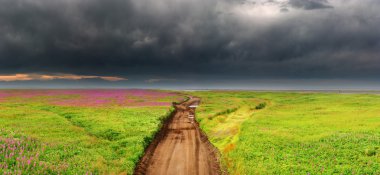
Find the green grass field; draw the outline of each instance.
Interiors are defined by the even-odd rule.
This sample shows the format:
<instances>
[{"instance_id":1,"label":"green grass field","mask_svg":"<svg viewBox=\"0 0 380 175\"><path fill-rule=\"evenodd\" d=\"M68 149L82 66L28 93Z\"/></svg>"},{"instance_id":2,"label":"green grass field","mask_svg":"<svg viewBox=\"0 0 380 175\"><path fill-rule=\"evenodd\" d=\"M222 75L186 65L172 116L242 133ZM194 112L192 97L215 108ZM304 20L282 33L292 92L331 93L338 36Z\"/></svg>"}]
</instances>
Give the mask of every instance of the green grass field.
<instances>
[{"instance_id":1,"label":"green grass field","mask_svg":"<svg viewBox=\"0 0 380 175\"><path fill-rule=\"evenodd\" d=\"M198 91L194 92L180 92L202 97L202 102L197 111L197 119L213 144L221 151L222 163L230 174L380 174L380 95L319 93L261 92L229 91ZM145 146L149 144L155 132L159 129L161 121L170 111L170 102L180 100L185 95L160 91L64 91L7 91L1 90L0 98L0 174L131 174L138 160L143 153Z\"/></svg>"},{"instance_id":2,"label":"green grass field","mask_svg":"<svg viewBox=\"0 0 380 175\"><path fill-rule=\"evenodd\" d=\"M202 104L198 110L197 116L203 129L208 135L212 143L218 147L222 155L224 165L230 174L380 174L380 95L352 94L314 93L264 92L235 92L204 91L190 93L202 98Z\"/></svg>"},{"instance_id":3,"label":"green grass field","mask_svg":"<svg viewBox=\"0 0 380 175\"><path fill-rule=\"evenodd\" d=\"M155 132L160 128L161 120L169 114L171 101L178 101L182 96L165 92L135 91L110 92L96 91L88 93L88 91L72 92L61 91L45 92L40 93L35 91L0 91L4 94L11 95L0 102L0 174L120 174L132 174L134 168L144 150L145 146L149 144ZM104 100L94 105L94 98ZM55 104L56 100L65 99L64 103ZM112 103L118 98L122 100L118 104ZM166 102L162 105L155 103L159 101Z\"/></svg>"}]
</instances>

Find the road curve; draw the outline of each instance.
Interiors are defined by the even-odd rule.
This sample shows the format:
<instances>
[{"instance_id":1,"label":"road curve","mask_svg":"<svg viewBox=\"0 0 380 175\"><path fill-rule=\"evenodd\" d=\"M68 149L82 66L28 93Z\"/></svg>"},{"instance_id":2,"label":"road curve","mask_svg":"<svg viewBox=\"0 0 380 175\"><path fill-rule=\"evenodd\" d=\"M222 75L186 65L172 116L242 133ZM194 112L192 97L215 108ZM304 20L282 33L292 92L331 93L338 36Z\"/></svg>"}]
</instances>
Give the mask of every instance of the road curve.
<instances>
[{"instance_id":1,"label":"road curve","mask_svg":"<svg viewBox=\"0 0 380 175\"><path fill-rule=\"evenodd\" d=\"M174 105L175 110L172 115L164 125L151 144L147 149L143 157L136 168L134 174L137 175L211 175L217 175L221 174L219 163L217 157L216 149L210 143L204 133L200 131L198 123L196 121L192 122L188 115L194 115L195 111L189 108L190 105L199 103L200 99L198 98L189 98L191 99L180 104Z\"/></svg>"}]
</instances>

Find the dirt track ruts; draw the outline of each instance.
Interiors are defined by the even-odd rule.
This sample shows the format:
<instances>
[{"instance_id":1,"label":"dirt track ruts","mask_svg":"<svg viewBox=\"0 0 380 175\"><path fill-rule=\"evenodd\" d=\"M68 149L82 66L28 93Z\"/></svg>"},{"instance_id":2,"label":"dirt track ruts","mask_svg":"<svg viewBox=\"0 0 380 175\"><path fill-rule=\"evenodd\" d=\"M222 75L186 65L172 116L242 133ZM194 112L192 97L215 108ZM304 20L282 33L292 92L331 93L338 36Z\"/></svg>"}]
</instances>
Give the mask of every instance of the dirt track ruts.
<instances>
[{"instance_id":1,"label":"dirt track ruts","mask_svg":"<svg viewBox=\"0 0 380 175\"><path fill-rule=\"evenodd\" d=\"M194 115L195 111L189 108L190 104L199 103L200 99L198 98L190 98L189 100L176 105L174 105L175 110L164 124L162 128L156 136L154 140L146 150L145 154L140 161L135 170L134 174L139 175L207 175L205 174L214 175L222 174L217 157L217 151L208 140L204 133L200 130L197 122L195 120L192 124L191 121L188 117L189 113Z\"/></svg>"}]
</instances>

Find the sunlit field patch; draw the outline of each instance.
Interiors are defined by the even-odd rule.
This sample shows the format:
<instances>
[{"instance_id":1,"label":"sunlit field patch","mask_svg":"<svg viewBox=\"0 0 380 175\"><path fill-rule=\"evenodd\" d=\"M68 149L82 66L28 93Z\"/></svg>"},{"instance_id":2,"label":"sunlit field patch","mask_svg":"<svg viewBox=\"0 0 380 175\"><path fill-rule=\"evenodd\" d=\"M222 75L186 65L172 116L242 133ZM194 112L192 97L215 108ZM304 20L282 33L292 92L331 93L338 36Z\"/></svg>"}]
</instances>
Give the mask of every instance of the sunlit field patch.
<instances>
[{"instance_id":1,"label":"sunlit field patch","mask_svg":"<svg viewBox=\"0 0 380 175\"><path fill-rule=\"evenodd\" d=\"M7 145L16 144L16 147L0 152L1 165L0 174L26 172L33 174L115 174L125 173L131 174L135 165L143 153L145 146L149 144L154 134L159 128L162 120L167 116L171 109L171 102L183 100L183 95L171 92L148 90L0 90L0 117L1 139L0 144ZM21 149L18 145L37 145L30 148L27 156L17 159L16 154ZM10 149L15 155L11 154L11 159L9 159ZM40 153L37 160L36 153ZM37 162L35 167L32 161ZM30 165L27 160L31 161Z\"/></svg>"},{"instance_id":2,"label":"sunlit field patch","mask_svg":"<svg viewBox=\"0 0 380 175\"><path fill-rule=\"evenodd\" d=\"M354 94L315 93L257 92L221 92L209 91L207 92L195 92L191 94L202 97L202 104L199 109L197 115L202 127L208 135L212 143L218 147L222 155L223 163L228 170L230 174L380 174L380 95ZM227 112L226 108L231 110Z\"/></svg>"}]
</instances>

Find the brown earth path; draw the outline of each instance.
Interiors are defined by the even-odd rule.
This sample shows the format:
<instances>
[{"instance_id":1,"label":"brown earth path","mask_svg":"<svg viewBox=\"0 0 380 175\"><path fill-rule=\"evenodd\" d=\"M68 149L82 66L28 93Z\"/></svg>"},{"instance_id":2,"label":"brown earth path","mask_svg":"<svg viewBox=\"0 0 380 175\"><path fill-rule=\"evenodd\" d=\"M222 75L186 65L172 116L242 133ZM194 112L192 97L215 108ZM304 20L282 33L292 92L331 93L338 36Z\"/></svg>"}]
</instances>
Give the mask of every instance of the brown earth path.
<instances>
[{"instance_id":1,"label":"brown earth path","mask_svg":"<svg viewBox=\"0 0 380 175\"><path fill-rule=\"evenodd\" d=\"M145 155L143 156L135 170L134 174L139 175L217 175L222 174L217 157L217 151L211 144L203 132L199 128L197 121L192 122L188 117L189 114L194 116L195 110L189 108L190 105L200 103L200 98L191 98L187 101L183 102L180 104L174 104L175 110L164 124L160 132L156 136L154 140L146 150Z\"/></svg>"}]
</instances>

